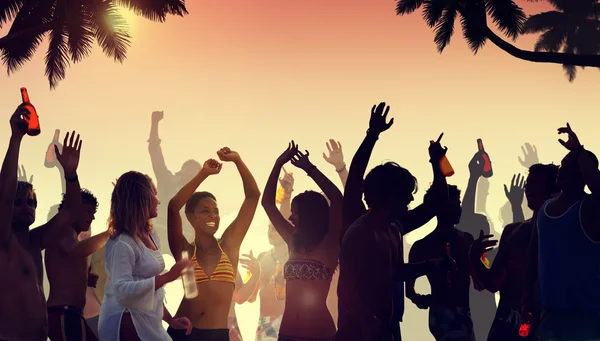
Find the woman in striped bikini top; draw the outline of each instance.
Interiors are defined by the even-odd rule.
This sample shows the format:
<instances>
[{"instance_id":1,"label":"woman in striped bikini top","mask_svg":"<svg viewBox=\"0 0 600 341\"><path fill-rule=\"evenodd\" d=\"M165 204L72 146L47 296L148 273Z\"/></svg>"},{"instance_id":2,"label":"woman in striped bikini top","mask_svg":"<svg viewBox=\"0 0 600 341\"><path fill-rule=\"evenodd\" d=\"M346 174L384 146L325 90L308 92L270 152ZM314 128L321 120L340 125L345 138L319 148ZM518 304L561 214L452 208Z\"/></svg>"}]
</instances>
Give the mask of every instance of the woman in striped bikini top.
<instances>
[{"instance_id":1,"label":"woman in striped bikini top","mask_svg":"<svg viewBox=\"0 0 600 341\"><path fill-rule=\"evenodd\" d=\"M292 142L288 148L277 160L265 187L262 204L270 220L279 234L287 244L290 251L290 257L284 268L284 277L286 281L286 303L278 340L283 341L294 341L303 339L318 340L334 340L336 332L335 324L327 307L326 302L334 270L337 266L340 233L341 225L342 195L338 188L317 169L308 159L308 152L304 154L298 151L298 147ZM281 168L290 160L293 165L304 170L326 195L313 191L307 191L296 196L292 201L292 213L288 220L282 216L275 203L276 188ZM325 195L331 202L329 206Z\"/></svg>"},{"instance_id":2,"label":"woman in striped bikini top","mask_svg":"<svg viewBox=\"0 0 600 341\"><path fill-rule=\"evenodd\" d=\"M213 159L207 160L198 174L171 199L168 206L168 233L170 249L176 259L180 259L183 251L187 252L194 263L194 276L197 287L198 295L190 299L183 299L175 316L187 316L192 323L193 328L190 334L186 335L185 330L181 331L170 328L168 332L174 341L192 339L218 341L229 341L228 318L235 287L240 246L254 216L260 194L254 178L237 153L225 147L216 152L220 160L234 163L239 171L244 187L245 199L236 218L224 231L220 240L214 238L220 224L220 214L215 195L208 192L195 192L202 182L210 176L220 173L222 164ZM179 211L185 206L185 216L196 231L193 243L187 242L182 232L182 218Z\"/></svg>"}]
</instances>

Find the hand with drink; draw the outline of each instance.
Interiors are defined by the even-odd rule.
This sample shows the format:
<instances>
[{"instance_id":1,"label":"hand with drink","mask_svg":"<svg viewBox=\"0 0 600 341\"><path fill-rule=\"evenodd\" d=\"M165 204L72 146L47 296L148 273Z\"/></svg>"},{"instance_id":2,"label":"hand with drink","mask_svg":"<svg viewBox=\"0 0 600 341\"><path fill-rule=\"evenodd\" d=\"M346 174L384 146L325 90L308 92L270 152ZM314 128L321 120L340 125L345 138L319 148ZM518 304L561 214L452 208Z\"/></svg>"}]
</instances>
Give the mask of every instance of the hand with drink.
<instances>
[{"instance_id":1,"label":"hand with drink","mask_svg":"<svg viewBox=\"0 0 600 341\"><path fill-rule=\"evenodd\" d=\"M294 183L295 179L294 181L293 173L291 172L287 172L285 168L286 167L282 167L284 174L279 180L281 186L285 191L286 193L290 193L293 191Z\"/></svg>"},{"instance_id":2,"label":"hand with drink","mask_svg":"<svg viewBox=\"0 0 600 341\"><path fill-rule=\"evenodd\" d=\"M35 136L39 135L41 131L39 122L39 118L35 107L31 104L27 90L25 87L20 88L22 100L22 104L27 111L31 114L26 118L26 120L28 125L28 129L27 134L31 136Z\"/></svg>"},{"instance_id":3,"label":"hand with drink","mask_svg":"<svg viewBox=\"0 0 600 341\"><path fill-rule=\"evenodd\" d=\"M174 281L180 277L184 271L190 270L190 268L193 272L194 265L195 265L193 261L188 259L181 259L175 263L167 273L169 281L170 282Z\"/></svg>"},{"instance_id":4,"label":"hand with drink","mask_svg":"<svg viewBox=\"0 0 600 341\"><path fill-rule=\"evenodd\" d=\"M504 191L506 196L510 203L514 207L520 207L523 202L525 192L524 191L525 177L518 174L514 174L511 181L510 189L504 184Z\"/></svg>"},{"instance_id":5,"label":"hand with drink","mask_svg":"<svg viewBox=\"0 0 600 341\"><path fill-rule=\"evenodd\" d=\"M22 139L24 135L28 133L28 121L30 117L30 114L23 103L17 107L17 108L13 114L10 119L10 123L12 135L13 139L14 138Z\"/></svg>"},{"instance_id":6,"label":"hand with drink","mask_svg":"<svg viewBox=\"0 0 600 341\"><path fill-rule=\"evenodd\" d=\"M470 177L479 179L483 175L484 171L484 160L480 152L479 151L475 153L473 157L470 161L468 166L470 174Z\"/></svg>"},{"instance_id":7,"label":"hand with drink","mask_svg":"<svg viewBox=\"0 0 600 341\"><path fill-rule=\"evenodd\" d=\"M17 173L18 171L17 177L18 181L29 182L31 185L33 181L33 176L32 174L28 180L27 175L24 165L21 165L21 168L17 168Z\"/></svg>"},{"instance_id":8,"label":"hand with drink","mask_svg":"<svg viewBox=\"0 0 600 341\"><path fill-rule=\"evenodd\" d=\"M241 256L246 258L248 259L240 258L239 261L243 268L247 269L251 274L254 277L259 278L261 273L261 269L259 261L253 255L253 253L251 249L249 253L250 254L242 254Z\"/></svg>"}]
</instances>

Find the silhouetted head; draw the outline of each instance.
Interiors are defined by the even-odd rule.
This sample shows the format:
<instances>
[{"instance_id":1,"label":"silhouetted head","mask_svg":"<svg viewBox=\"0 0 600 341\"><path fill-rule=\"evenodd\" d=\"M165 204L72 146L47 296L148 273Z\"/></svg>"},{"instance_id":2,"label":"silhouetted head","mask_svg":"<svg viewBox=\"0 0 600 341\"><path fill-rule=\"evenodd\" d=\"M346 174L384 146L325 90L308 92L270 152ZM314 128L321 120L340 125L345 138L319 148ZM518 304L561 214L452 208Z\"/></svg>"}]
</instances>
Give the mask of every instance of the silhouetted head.
<instances>
[{"instance_id":1,"label":"silhouetted head","mask_svg":"<svg viewBox=\"0 0 600 341\"><path fill-rule=\"evenodd\" d=\"M559 191L557 183L559 168L557 165L551 164L534 164L529 169L529 173L524 188L528 207L534 212L540 209L547 200L551 198L552 194Z\"/></svg>"},{"instance_id":2,"label":"silhouetted head","mask_svg":"<svg viewBox=\"0 0 600 341\"><path fill-rule=\"evenodd\" d=\"M114 187L111 197L111 204L109 218L109 226L112 231L112 238L122 233L125 233L136 239L146 234L150 233L152 227L150 219L157 217L157 209L160 202L157 196L157 190L151 178L144 174L134 171L130 171L122 175L117 181Z\"/></svg>"},{"instance_id":3,"label":"silhouetted head","mask_svg":"<svg viewBox=\"0 0 600 341\"><path fill-rule=\"evenodd\" d=\"M384 164L374 167L367 175L364 181L363 185L365 200L369 208L374 209L379 209L379 208L392 210L395 216L399 217L407 213L408 208L408 204L414 200L413 194L417 192L417 179L406 169L394 162L388 162Z\"/></svg>"},{"instance_id":4,"label":"silhouetted head","mask_svg":"<svg viewBox=\"0 0 600 341\"><path fill-rule=\"evenodd\" d=\"M183 186L189 182L195 176L199 173L202 168L202 166L198 161L194 160L189 160L184 162L180 171L179 171L174 175L178 177L179 184Z\"/></svg>"},{"instance_id":5,"label":"silhouetted head","mask_svg":"<svg viewBox=\"0 0 600 341\"><path fill-rule=\"evenodd\" d=\"M440 207L436 209L436 215L438 219L438 223L450 224L453 226L459 223L461 218L462 212L460 196L461 192L455 185L447 185L448 189L448 202L444 207ZM433 200L431 196L435 195L430 189L426 193L424 197L424 201Z\"/></svg>"},{"instance_id":6,"label":"silhouetted head","mask_svg":"<svg viewBox=\"0 0 600 341\"><path fill-rule=\"evenodd\" d=\"M197 236L198 235L207 235L214 236L219 227L220 221L219 211L216 198L212 193L202 191L194 193L187 202L185 208L186 217L194 229Z\"/></svg>"},{"instance_id":7,"label":"silhouetted head","mask_svg":"<svg viewBox=\"0 0 600 341\"><path fill-rule=\"evenodd\" d=\"M579 167L579 163L576 156L573 152L569 152L562 160L558 171L557 182L558 187L562 192L573 193L582 192L585 187L585 182ZM598 167L598 159L591 151L584 150L590 158L596 167Z\"/></svg>"},{"instance_id":8,"label":"silhouetted head","mask_svg":"<svg viewBox=\"0 0 600 341\"><path fill-rule=\"evenodd\" d=\"M289 219L295 228L293 238L292 247L296 250L307 252L313 250L322 240L329 230L329 206L324 196L317 192L313 191L306 191L293 198L291 205L291 215Z\"/></svg>"},{"instance_id":9,"label":"silhouetted head","mask_svg":"<svg viewBox=\"0 0 600 341\"><path fill-rule=\"evenodd\" d=\"M13 216L12 227L19 229L24 229L29 230L29 227L35 222L37 203L37 197L35 192L31 183L22 181L17 181L17 190L13 206Z\"/></svg>"},{"instance_id":10,"label":"silhouetted head","mask_svg":"<svg viewBox=\"0 0 600 341\"><path fill-rule=\"evenodd\" d=\"M268 238L269 244L273 246L279 245L284 242L283 239L277 231L271 222L269 222L267 234Z\"/></svg>"},{"instance_id":11,"label":"silhouetted head","mask_svg":"<svg viewBox=\"0 0 600 341\"><path fill-rule=\"evenodd\" d=\"M76 213L78 214L76 221L73 227L77 233L85 231L89 231L92 222L95 218L95 213L97 212L98 204L97 198L89 191L85 189L81 189L81 201L82 205L80 210ZM58 211L60 212L64 206L65 202L65 196L63 193L63 198L61 202L58 207Z\"/></svg>"}]
</instances>

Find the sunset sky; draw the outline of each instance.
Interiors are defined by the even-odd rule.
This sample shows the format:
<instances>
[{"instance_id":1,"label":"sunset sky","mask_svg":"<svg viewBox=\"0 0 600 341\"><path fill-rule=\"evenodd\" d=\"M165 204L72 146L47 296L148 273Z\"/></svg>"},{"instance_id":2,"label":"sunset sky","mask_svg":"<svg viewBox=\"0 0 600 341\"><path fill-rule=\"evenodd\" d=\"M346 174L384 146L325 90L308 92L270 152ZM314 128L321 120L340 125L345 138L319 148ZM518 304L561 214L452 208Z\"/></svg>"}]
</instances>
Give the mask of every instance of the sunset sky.
<instances>
[{"instance_id":1,"label":"sunset sky","mask_svg":"<svg viewBox=\"0 0 600 341\"><path fill-rule=\"evenodd\" d=\"M506 202L502 185L508 183L514 173L526 171L517 160L525 141L537 145L541 162L559 162L566 152L558 142L556 129L569 121L588 150L600 151L600 142L595 141L598 70L588 69L579 72L574 83L567 82L560 65L531 63L513 58L489 42L475 57L467 47L458 24L451 44L441 56L436 50L432 30L427 27L419 12L406 17L396 16L394 0L218 1L188 1L188 17L170 17L163 25L128 15L134 42L123 65L106 58L98 47L79 64L72 66L56 90L50 91L44 72L45 41L32 60L13 75L0 74L0 110L6 116L0 128L1 148L6 147L10 131L8 119L20 102L19 87L26 86L40 116L42 135L24 139L20 160L33 179L39 197L38 224L44 221L49 207L60 200L60 182L56 170L43 168L43 156L56 128L78 131L84 140L79 173L81 184L97 195L101 203L93 229L96 234L105 229L112 181L126 170L138 170L153 175L147 145L152 110L164 110L165 117L160 126L162 146L169 168L175 172L187 158L202 161L215 157L218 149L227 145L241 154L262 188L275 160L292 138L311 153L311 160L338 185L337 173L321 156L329 137L342 142L348 166L366 131L372 105L384 101L391 105L390 116L395 117L395 125L381 136L372 155L370 167L391 159L410 169L422 185L413 207L420 202L431 178L427 152L428 141L445 132L442 143L449 147L448 157L457 172L449 181L464 190L468 175L467 163L477 150L476 139L481 137L495 167L486 211L500 234L499 208ZM210 178L202 188L216 194L223 215L234 216L243 198L241 182L233 165L226 165L219 176ZM259 206L255 220L241 250L257 252L267 250L267 216ZM427 328L425 310L406 317L402 332L407 340L433 340ZM252 341L258 318L258 303L236 307L245 339ZM317 187L303 172L296 171L296 193ZM547 4L519 2L529 14L541 12ZM532 49L535 36L524 36L515 43L521 48ZM407 237L410 242L425 236L434 226L435 222Z\"/></svg>"}]
</instances>

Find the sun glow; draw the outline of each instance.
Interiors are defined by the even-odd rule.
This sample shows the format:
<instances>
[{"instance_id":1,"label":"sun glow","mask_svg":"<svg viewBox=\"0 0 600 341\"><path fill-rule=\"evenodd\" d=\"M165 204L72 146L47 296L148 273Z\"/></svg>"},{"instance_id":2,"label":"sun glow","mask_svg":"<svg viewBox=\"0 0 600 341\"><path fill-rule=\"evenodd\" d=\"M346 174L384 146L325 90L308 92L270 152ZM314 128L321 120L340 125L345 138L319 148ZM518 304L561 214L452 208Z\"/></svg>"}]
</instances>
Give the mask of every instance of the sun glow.
<instances>
[{"instance_id":1,"label":"sun glow","mask_svg":"<svg viewBox=\"0 0 600 341\"><path fill-rule=\"evenodd\" d=\"M135 30L137 26L136 24L138 19L135 13L131 10L125 7L118 6L118 12L125 21L126 23L126 27L129 34L133 36L135 32Z\"/></svg>"}]
</instances>

